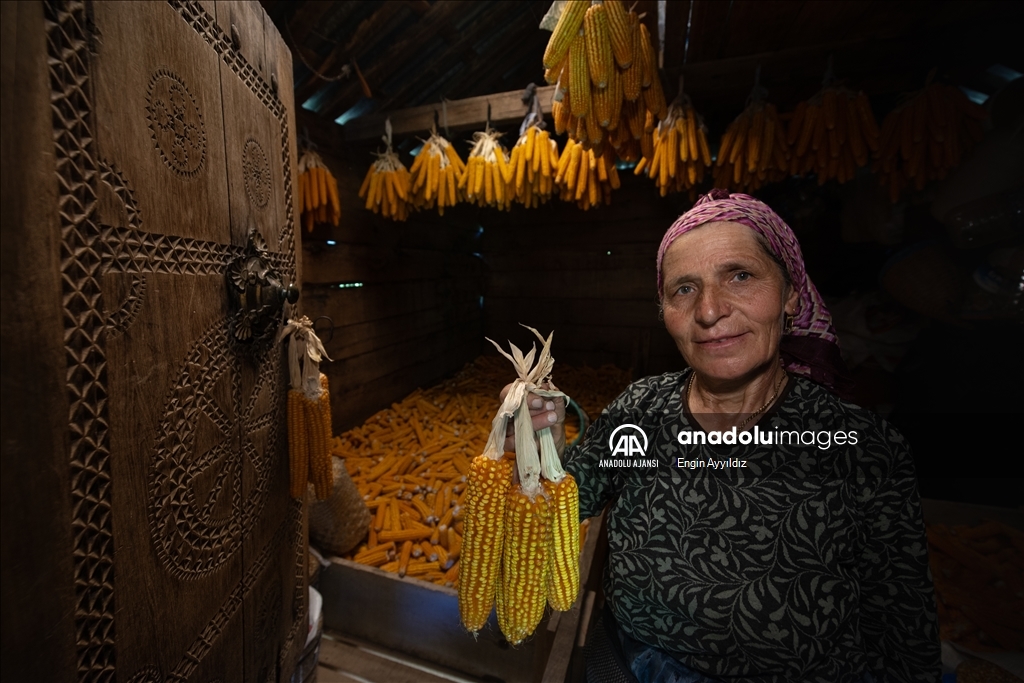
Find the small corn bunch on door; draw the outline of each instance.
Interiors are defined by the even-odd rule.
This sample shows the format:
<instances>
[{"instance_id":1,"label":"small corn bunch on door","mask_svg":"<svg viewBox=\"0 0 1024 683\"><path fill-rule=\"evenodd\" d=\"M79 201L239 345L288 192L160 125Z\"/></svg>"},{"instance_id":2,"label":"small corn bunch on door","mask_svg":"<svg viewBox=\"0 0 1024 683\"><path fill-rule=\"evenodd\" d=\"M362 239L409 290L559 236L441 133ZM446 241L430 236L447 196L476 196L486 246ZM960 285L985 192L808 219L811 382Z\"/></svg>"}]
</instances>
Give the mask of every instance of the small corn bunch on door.
<instances>
[{"instance_id":1,"label":"small corn bunch on door","mask_svg":"<svg viewBox=\"0 0 1024 683\"><path fill-rule=\"evenodd\" d=\"M288 341L290 389L288 393L287 408L290 473L290 493L295 498L304 498L309 484L313 485L317 499L324 500L331 494L334 484L330 445L332 440L332 429L328 379L319 369L319 363L324 359L330 360L321 342L314 332L312 323L306 316L296 319L290 319L279 337Z\"/></svg>"},{"instance_id":2,"label":"small corn bunch on door","mask_svg":"<svg viewBox=\"0 0 1024 683\"><path fill-rule=\"evenodd\" d=\"M506 210L510 209L514 193L513 177L506 150L498 141L502 134L487 128L487 130L476 132L473 138L474 143L464 170L458 177L457 187L449 190L450 198L454 198L455 189L462 193L467 201L482 206L489 206Z\"/></svg>"},{"instance_id":3,"label":"small corn bunch on door","mask_svg":"<svg viewBox=\"0 0 1024 683\"><path fill-rule=\"evenodd\" d=\"M320 157L315 152L307 150L301 156L299 162L299 200L302 222L308 231L312 231L315 223L329 223L338 227L340 218L340 205L337 182Z\"/></svg>"},{"instance_id":4,"label":"small corn bunch on door","mask_svg":"<svg viewBox=\"0 0 1024 683\"><path fill-rule=\"evenodd\" d=\"M779 118L775 105L767 102L767 90L756 84L749 97L747 107L728 127L722 139L714 173L716 187L736 190L751 191L756 190L766 183L781 180L789 174L790 154L786 133Z\"/></svg>"},{"instance_id":5,"label":"small corn bunch on door","mask_svg":"<svg viewBox=\"0 0 1024 683\"><path fill-rule=\"evenodd\" d=\"M877 136L878 142L873 170L881 176L881 184L888 187L891 201L896 202L903 191L912 187L920 192L929 181L944 179L950 169L959 165L963 155L984 138L983 122L988 115L985 109L973 102L960 90L954 86L932 81L935 75L934 70L929 76L923 89L907 95L903 103L887 115ZM855 104L870 140L871 130L866 120L871 110L862 93Z\"/></svg>"},{"instance_id":6,"label":"small corn bunch on door","mask_svg":"<svg viewBox=\"0 0 1024 683\"><path fill-rule=\"evenodd\" d=\"M540 446L539 454L527 402L530 393L548 397L565 396L549 382L553 361L550 350L553 334L545 340L536 329L528 328L543 342L539 355L535 346L526 354L510 343L511 356L495 343L496 348L514 364L518 375L492 423L492 429L483 453L474 460L468 483L466 521L459 586L459 600L463 626L474 633L484 626L492 606L496 604L499 627L509 643L518 644L533 633L543 617L546 603L559 610L571 608L579 591L579 532L578 493L573 478L562 470L550 429L536 433ZM515 478L510 461L502 455L508 419L515 420L516 443Z\"/></svg>"},{"instance_id":7,"label":"small corn bunch on door","mask_svg":"<svg viewBox=\"0 0 1024 683\"><path fill-rule=\"evenodd\" d=\"M444 215L444 207L450 207L463 200L462 190L458 189L458 180L466 172L466 166L449 141L432 129L431 135L424 143L410 169L412 176L412 201L416 209L430 209L437 208L439 215Z\"/></svg>"},{"instance_id":8,"label":"small corn bunch on door","mask_svg":"<svg viewBox=\"0 0 1024 683\"><path fill-rule=\"evenodd\" d=\"M634 169L635 176L645 173L654 180L662 197L671 192L688 190L694 193L695 186L703 181L706 171L712 163L706 136L707 130L702 118L695 110L690 99L680 88L680 94L669 107L668 116L651 130L651 144L653 148L653 157L643 157Z\"/></svg>"},{"instance_id":9,"label":"small corn bunch on door","mask_svg":"<svg viewBox=\"0 0 1024 683\"><path fill-rule=\"evenodd\" d=\"M647 111L660 121L667 115L667 106L657 69L657 60L649 32L636 13L628 10L622 0L606 0L600 3L587 0L568 0L553 31L544 56L545 77L548 83L558 84L553 99L552 112L557 133L567 132L570 138L584 145L585 149L595 148L599 156L606 144L615 149L621 159L631 160L638 158L636 129L643 123Z\"/></svg>"},{"instance_id":10,"label":"small corn bunch on door","mask_svg":"<svg viewBox=\"0 0 1024 683\"><path fill-rule=\"evenodd\" d=\"M621 186L613 148L607 146L599 155L595 149L586 149L584 144L568 139L556 171L555 181L559 188L560 199L569 202L575 201L580 209L587 210L602 203L611 204L611 192Z\"/></svg>"}]
</instances>

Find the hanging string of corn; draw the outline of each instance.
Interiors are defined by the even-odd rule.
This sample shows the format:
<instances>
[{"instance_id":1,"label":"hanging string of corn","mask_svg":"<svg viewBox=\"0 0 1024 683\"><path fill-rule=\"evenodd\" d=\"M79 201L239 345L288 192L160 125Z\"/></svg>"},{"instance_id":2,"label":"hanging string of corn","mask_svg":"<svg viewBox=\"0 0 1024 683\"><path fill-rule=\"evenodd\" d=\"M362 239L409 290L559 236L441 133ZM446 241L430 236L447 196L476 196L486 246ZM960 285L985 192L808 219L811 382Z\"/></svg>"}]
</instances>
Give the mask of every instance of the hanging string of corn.
<instances>
[{"instance_id":1,"label":"hanging string of corn","mask_svg":"<svg viewBox=\"0 0 1024 683\"><path fill-rule=\"evenodd\" d=\"M555 191L555 173L558 166L560 157L556 141L550 137L549 132L541 127L543 123L539 118L530 116L525 130L514 145L511 154L509 170L516 201L529 208L536 208L541 203L546 203Z\"/></svg>"},{"instance_id":2,"label":"hanging string of corn","mask_svg":"<svg viewBox=\"0 0 1024 683\"><path fill-rule=\"evenodd\" d=\"M308 485L312 484L317 498L323 500L330 496L334 486L331 456L332 430L328 379L319 369L319 363L324 359L330 360L308 317L304 316L298 319L290 319L280 333L279 340L288 339L290 389L287 400L287 412L289 447L290 493L295 498L304 498Z\"/></svg>"},{"instance_id":3,"label":"hanging string of corn","mask_svg":"<svg viewBox=\"0 0 1024 683\"><path fill-rule=\"evenodd\" d=\"M667 115L667 106L657 69L657 59L648 30L634 11L628 11L621 0L607 0L593 3L588 0L569 0L565 5L547 46L544 57L545 77L548 83L557 83L552 108L557 133L567 132L570 138L602 153L605 141L621 153L619 157L633 159L637 157L633 142L639 138L635 133L648 110L660 121Z\"/></svg>"},{"instance_id":4,"label":"hanging string of corn","mask_svg":"<svg viewBox=\"0 0 1024 683\"><path fill-rule=\"evenodd\" d=\"M560 189L560 200L570 202L575 201L581 210L587 210L602 203L610 206L612 190L617 189L621 186L615 161L615 154L613 148L607 146L600 155L593 149L585 149L583 144L570 139L566 143L556 171L555 181Z\"/></svg>"},{"instance_id":5,"label":"hanging string of corn","mask_svg":"<svg viewBox=\"0 0 1024 683\"><path fill-rule=\"evenodd\" d=\"M967 98L958 88L933 81L935 73L933 69L924 88L909 95L903 103L887 115L882 124L879 146L873 170L880 175L880 184L888 186L891 201L896 202L904 190L912 186L920 192L928 181L944 179L950 169L958 166L963 155L984 137L982 122L987 118L987 111Z\"/></svg>"},{"instance_id":6,"label":"hanging string of corn","mask_svg":"<svg viewBox=\"0 0 1024 683\"><path fill-rule=\"evenodd\" d=\"M308 150L303 152L299 160L299 196L300 214L302 222L308 232L312 231L315 223L329 223L338 227L340 219L340 206L337 182L324 163L319 155L312 151Z\"/></svg>"},{"instance_id":7,"label":"hanging string of corn","mask_svg":"<svg viewBox=\"0 0 1024 683\"><path fill-rule=\"evenodd\" d=\"M680 94L669 108L667 117L654 128L652 136L653 156L641 158L633 172L637 175L646 172L659 188L662 197L670 192L692 191L695 186L703 181L706 170L711 167L711 156L706 137L707 130L702 118L695 110L689 97L680 90Z\"/></svg>"},{"instance_id":8,"label":"hanging string of corn","mask_svg":"<svg viewBox=\"0 0 1024 683\"><path fill-rule=\"evenodd\" d=\"M473 138L474 144L467 160L465 170L458 178L457 188L464 194L466 201L482 206L490 206L500 209L508 210L511 206L514 190L507 153L499 141L503 133L492 131L488 126L486 130L476 132Z\"/></svg>"},{"instance_id":9,"label":"hanging string of corn","mask_svg":"<svg viewBox=\"0 0 1024 683\"><path fill-rule=\"evenodd\" d=\"M413 204L418 209L433 209L436 205L439 215L444 215L444 208L453 206L462 199L457 180L466 172L466 166L449 141L439 134L433 129L429 138L424 143L411 167Z\"/></svg>"},{"instance_id":10,"label":"hanging string of corn","mask_svg":"<svg viewBox=\"0 0 1024 683\"><path fill-rule=\"evenodd\" d=\"M385 152L377 154L378 158L370 167L359 190L359 197L365 199L366 208L393 220L404 221L408 218L410 205L409 200L411 192L411 175L390 147Z\"/></svg>"},{"instance_id":11,"label":"hanging string of corn","mask_svg":"<svg viewBox=\"0 0 1024 683\"><path fill-rule=\"evenodd\" d=\"M811 99L798 104L789 123L786 140L791 147L790 174L816 173L819 185L833 179L844 184L855 176L857 168L867 165L870 154L878 150L879 138L878 127L866 95L862 92L858 93L834 82L830 58L821 90Z\"/></svg>"},{"instance_id":12,"label":"hanging string of corn","mask_svg":"<svg viewBox=\"0 0 1024 683\"><path fill-rule=\"evenodd\" d=\"M714 173L716 187L750 191L760 188L764 183L781 180L789 173L790 153L786 135L774 105L766 101L767 90L755 83L744 110L728 127L722 139Z\"/></svg>"}]
</instances>

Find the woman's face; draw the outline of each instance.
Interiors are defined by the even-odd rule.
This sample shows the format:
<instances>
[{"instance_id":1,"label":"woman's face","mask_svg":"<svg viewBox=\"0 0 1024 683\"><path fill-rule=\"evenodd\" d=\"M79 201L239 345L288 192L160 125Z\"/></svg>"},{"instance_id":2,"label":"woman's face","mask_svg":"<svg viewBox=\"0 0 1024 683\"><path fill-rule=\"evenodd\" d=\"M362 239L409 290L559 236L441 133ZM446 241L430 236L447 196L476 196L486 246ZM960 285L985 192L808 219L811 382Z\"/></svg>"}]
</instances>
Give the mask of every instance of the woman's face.
<instances>
[{"instance_id":1,"label":"woman's face","mask_svg":"<svg viewBox=\"0 0 1024 683\"><path fill-rule=\"evenodd\" d=\"M750 379L768 364L776 362L785 314L795 314L797 307L797 293L786 282L777 263L764 251L752 229L737 223L717 222L704 225L680 236L668 249L663 260L663 308L666 327L685 359L704 379L727 384L742 383Z\"/></svg>"}]
</instances>

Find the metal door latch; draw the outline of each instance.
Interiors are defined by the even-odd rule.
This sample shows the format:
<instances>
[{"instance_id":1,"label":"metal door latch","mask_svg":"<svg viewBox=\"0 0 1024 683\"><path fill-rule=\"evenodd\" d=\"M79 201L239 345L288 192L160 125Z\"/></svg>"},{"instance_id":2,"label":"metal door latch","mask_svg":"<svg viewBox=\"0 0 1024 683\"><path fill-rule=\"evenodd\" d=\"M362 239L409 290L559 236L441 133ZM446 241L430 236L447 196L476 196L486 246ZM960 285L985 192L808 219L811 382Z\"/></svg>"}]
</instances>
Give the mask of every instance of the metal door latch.
<instances>
[{"instance_id":1,"label":"metal door latch","mask_svg":"<svg viewBox=\"0 0 1024 683\"><path fill-rule=\"evenodd\" d=\"M254 226L249 232L245 253L230 263L227 272L227 282L232 306L235 312L230 323L232 336L239 342L249 344L269 341L273 339L281 320L285 302L292 304L297 302L301 291L293 284L283 285L281 276L270 263L270 256L264 240Z\"/></svg>"}]
</instances>

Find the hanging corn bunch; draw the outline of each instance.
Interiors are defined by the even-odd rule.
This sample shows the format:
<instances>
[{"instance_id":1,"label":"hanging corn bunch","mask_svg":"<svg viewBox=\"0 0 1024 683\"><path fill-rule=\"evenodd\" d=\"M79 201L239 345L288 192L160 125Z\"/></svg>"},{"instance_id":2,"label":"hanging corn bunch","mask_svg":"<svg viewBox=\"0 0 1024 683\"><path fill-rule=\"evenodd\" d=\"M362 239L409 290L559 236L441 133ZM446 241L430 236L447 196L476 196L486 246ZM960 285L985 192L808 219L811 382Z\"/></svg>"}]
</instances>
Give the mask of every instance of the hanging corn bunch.
<instances>
[{"instance_id":1,"label":"hanging corn bunch","mask_svg":"<svg viewBox=\"0 0 1024 683\"><path fill-rule=\"evenodd\" d=\"M611 203L611 191L620 187L620 180L616 166L614 150L607 146L600 155L593 149L585 149L582 143L569 139L563 151L556 172L555 181L560 187L560 199L567 202L575 201L583 211L603 203L607 205Z\"/></svg>"},{"instance_id":2,"label":"hanging corn bunch","mask_svg":"<svg viewBox=\"0 0 1024 683\"><path fill-rule=\"evenodd\" d=\"M793 174L816 173L819 186L832 178L843 184L853 178L857 168L867 165L870 154L878 150L879 134L878 127L866 95L835 84L830 56L821 91L809 100L798 104L789 123L786 140L792 151L789 170Z\"/></svg>"},{"instance_id":3,"label":"hanging corn bunch","mask_svg":"<svg viewBox=\"0 0 1024 683\"><path fill-rule=\"evenodd\" d=\"M339 226L340 214L340 206L337 182L317 153L307 150L299 158L299 198L301 220L308 233L312 231L315 223L330 223L335 226Z\"/></svg>"},{"instance_id":4,"label":"hanging corn bunch","mask_svg":"<svg viewBox=\"0 0 1024 683\"><path fill-rule=\"evenodd\" d=\"M288 339L290 389L288 393L287 405L290 475L290 494L296 498L304 498L309 484L313 485L316 498L323 500L330 496L334 485L330 445L333 439L327 376L319 371L319 363L324 359L330 360L309 319L304 316L296 320L290 320L280 333L279 340Z\"/></svg>"},{"instance_id":5,"label":"hanging corn bunch","mask_svg":"<svg viewBox=\"0 0 1024 683\"><path fill-rule=\"evenodd\" d=\"M464 626L471 631L479 630L487 620L492 604L496 605L499 626L509 643L517 644L533 633L542 618L547 602L560 611L571 608L579 591L579 545L578 492L574 479L562 470L550 429L536 433L541 447L538 452L527 401L530 393L548 397L565 396L550 384L552 334L545 340L536 329L528 328L544 343L534 365L536 346L526 356L513 344L511 356L495 344L499 351L514 364L518 375L492 423L492 429L484 453L475 459L468 484L466 520L459 585L460 609ZM513 485L511 462L502 456L508 419L515 419L517 480Z\"/></svg>"},{"instance_id":6,"label":"hanging corn bunch","mask_svg":"<svg viewBox=\"0 0 1024 683\"><path fill-rule=\"evenodd\" d=\"M968 99L958 88L940 83L929 83L926 87L909 96L906 101L887 115L882 125L878 152L872 169L880 175L880 183L889 187L890 200L897 202L901 192L911 186L920 192L928 181L944 179L950 169L959 165L962 155L984 137L983 123L988 113L981 107ZM934 77L934 71L928 80Z\"/></svg>"},{"instance_id":7,"label":"hanging corn bunch","mask_svg":"<svg viewBox=\"0 0 1024 683\"><path fill-rule=\"evenodd\" d=\"M711 167L711 156L706 137L707 130L702 118L695 110L689 98L681 90L680 95L669 108L667 117L654 128L651 142L653 149L652 157L643 157L633 171L637 176L646 171L660 189L661 197L670 192L679 192L683 190L690 190L703 181L706 170Z\"/></svg>"},{"instance_id":8,"label":"hanging corn bunch","mask_svg":"<svg viewBox=\"0 0 1024 683\"><path fill-rule=\"evenodd\" d=\"M714 173L716 187L748 191L756 190L766 183L780 180L788 175L790 154L786 135L774 105L766 101L767 90L755 84L745 109L728 127L721 141Z\"/></svg>"},{"instance_id":9,"label":"hanging corn bunch","mask_svg":"<svg viewBox=\"0 0 1024 683\"><path fill-rule=\"evenodd\" d=\"M588 0L568 0L550 39L544 56L545 76L548 83L558 83L551 108L557 133L567 132L570 138L602 153L605 141L619 152L619 157L631 160L638 157L635 144L647 110L660 120L667 116L667 107L657 68L657 60L649 32L636 13L628 10L620 0L606 0L602 3L592 3Z\"/></svg>"},{"instance_id":10,"label":"hanging corn bunch","mask_svg":"<svg viewBox=\"0 0 1024 683\"><path fill-rule=\"evenodd\" d=\"M440 215L444 215L444 208L453 206L462 199L457 180L466 172L466 166L448 140L438 134L436 130L432 130L431 136L424 143L411 167L413 204L418 209L431 209L436 206Z\"/></svg>"},{"instance_id":11,"label":"hanging corn bunch","mask_svg":"<svg viewBox=\"0 0 1024 683\"><path fill-rule=\"evenodd\" d=\"M394 220L404 221L408 218L410 203L409 204L411 175L390 147L383 153L378 154L378 158L370 167L359 190L359 197L365 199L366 208Z\"/></svg>"},{"instance_id":12,"label":"hanging corn bunch","mask_svg":"<svg viewBox=\"0 0 1024 683\"><path fill-rule=\"evenodd\" d=\"M507 153L499 141L502 134L488 129L484 131L475 133L473 138L474 145L470 152L464 171L458 178L457 189L464 194L466 201L483 206L490 206L506 210L510 208L514 192Z\"/></svg>"},{"instance_id":13,"label":"hanging corn bunch","mask_svg":"<svg viewBox=\"0 0 1024 683\"><path fill-rule=\"evenodd\" d=\"M556 141L550 137L549 133L538 125L539 118L530 116L524 134L523 132L512 149L509 167L510 178L516 201L529 208L535 208L541 203L546 203L555 191L555 175L559 162L559 153Z\"/></svg>"}]
</instances>

